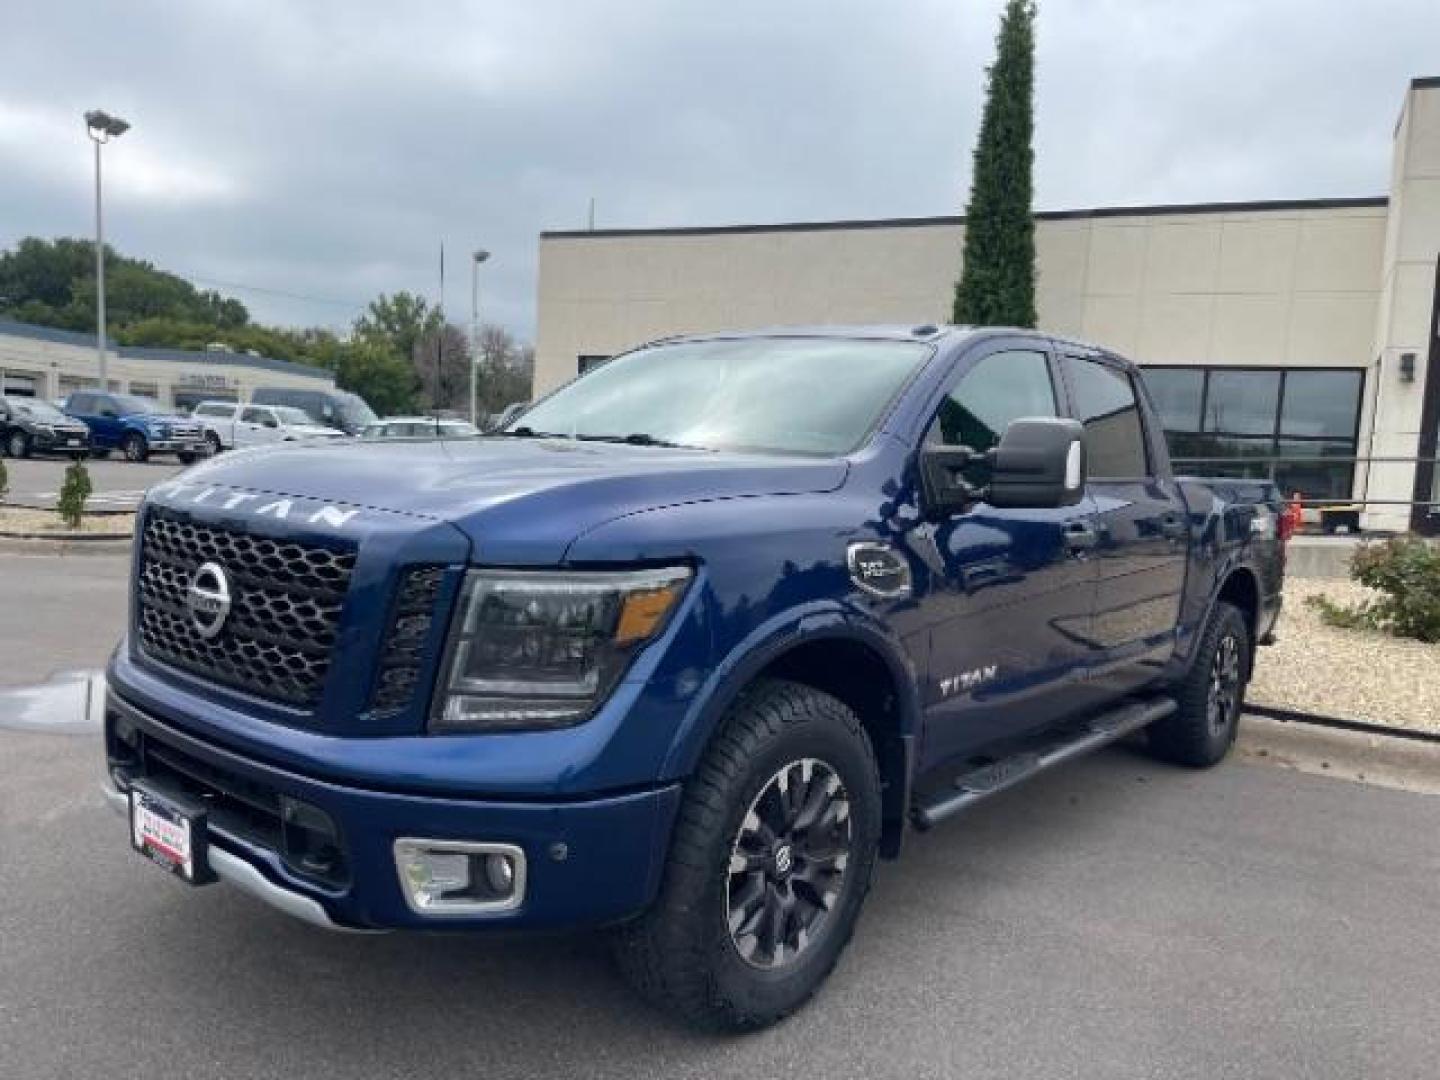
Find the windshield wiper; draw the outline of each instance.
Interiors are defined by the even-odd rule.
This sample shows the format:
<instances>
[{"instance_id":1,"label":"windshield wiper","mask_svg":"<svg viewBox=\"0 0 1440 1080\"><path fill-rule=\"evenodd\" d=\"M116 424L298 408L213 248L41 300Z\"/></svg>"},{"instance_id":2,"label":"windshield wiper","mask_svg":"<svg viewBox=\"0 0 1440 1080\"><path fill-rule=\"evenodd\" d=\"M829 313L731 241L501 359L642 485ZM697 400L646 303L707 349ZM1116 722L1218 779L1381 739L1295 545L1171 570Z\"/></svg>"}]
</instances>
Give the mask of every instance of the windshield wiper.
<instances>
[{"instance_id":1,"label":"windshield wiper","mask_svg":"<svg viewBox=\"0 0 1440 1080\"><path fill-rule=\"evenodd\" d=\"M494 433L501 436L520 438L562 438L567 437L559 433L538 431L526 426L504 430Z\"/></svg>"},{"instance_id":2,"label":"windshield wiper","mask_svg":"<svg viewBox=\"0 0 1440 1080\"><path fill-rule=\"evenodd\" d=\"M623 435L595 434L576 434L575 439L583 441L593 441L651 447L668 448L699 449L701 448L657 438L649 433L641 432L636 432Z\"/></svg>"}]
</instances>

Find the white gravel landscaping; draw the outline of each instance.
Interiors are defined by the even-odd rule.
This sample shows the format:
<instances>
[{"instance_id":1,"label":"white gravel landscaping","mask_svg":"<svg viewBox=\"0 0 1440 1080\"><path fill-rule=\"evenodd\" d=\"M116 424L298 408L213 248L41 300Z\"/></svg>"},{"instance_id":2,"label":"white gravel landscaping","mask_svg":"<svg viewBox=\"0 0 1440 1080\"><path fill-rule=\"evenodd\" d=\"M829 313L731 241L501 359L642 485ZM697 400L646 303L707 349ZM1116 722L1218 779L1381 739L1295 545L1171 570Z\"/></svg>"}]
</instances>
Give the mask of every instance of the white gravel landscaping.
<instances>
[{"instance_id":1,"label":"white gravel landscaping","mask_svg":"<svg viewBox=\"0 0 1440 1080\"><path fill-rule=\"evenodd\" d=\"M1440 731L1440 645L1396 638L1373 631L1341 629L1324 624L1318 612L1304 602L1307 596L1322 594L1341 604L1353 603L1373 595L1368 589L1348 580L1291 580L1287 582L1277 644L1260 650L1248 697L1249 702L1377 723Z\"/></svg>"}]
</instances>

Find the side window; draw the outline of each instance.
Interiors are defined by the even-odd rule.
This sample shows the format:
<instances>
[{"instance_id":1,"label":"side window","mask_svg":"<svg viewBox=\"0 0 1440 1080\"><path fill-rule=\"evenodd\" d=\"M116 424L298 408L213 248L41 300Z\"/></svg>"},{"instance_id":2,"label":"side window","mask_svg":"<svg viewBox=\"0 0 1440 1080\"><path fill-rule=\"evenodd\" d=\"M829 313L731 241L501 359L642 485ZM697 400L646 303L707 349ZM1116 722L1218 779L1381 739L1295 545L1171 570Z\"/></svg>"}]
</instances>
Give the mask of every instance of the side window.
<instances>
[{"instance_id":1,"label":"side window","mask_svg":"<svg viewBox=\"0 0 1440 1080\"><path fill-rule=\"evenodd\" d=\"M1089 475L1098 478L1137 478L1147 476L1149 471L1143 424L1133 381L1125 371L1094 360L1066 357L1065 361L1074 393L1077 417L1085 427Z\"/></svg>"},{"instance_id":2,"label":"side window","mask_svg":"<svg viewBox=\"0 0 1440 1080\"><path fill-rule=\"evenodd\" d=\"M263 408L251 407L247 407L244 411L241 418L242 422L259 424L263 424L270 416L269 411Z\"/></svg>"},{"instance_id":3,"label":"side window","mask_svg":"<svg viewBox=\"0 0 1440 1080\"><path fill-rule=\"evenodd\" d=\"M982 453L995 447L1011 421L1027 417L1053 417L1057 415L1056 398L1045 353L1030 351L1009 351L990 354L983 358L963 377L942 402L925 438L930 444L961 445Z\"/></svg>"},{"instance_id":4,"label":"side window","mask_svg":"<svg viewBox=\"0 0 1440 1080\"><path fill-rule=\"evenodd\" d=\"M84 393L75 393L70 399L68 405L69 411L79 414L86 415L94 414L94 403L92 395Z\"/></svg>"}]
</instances>

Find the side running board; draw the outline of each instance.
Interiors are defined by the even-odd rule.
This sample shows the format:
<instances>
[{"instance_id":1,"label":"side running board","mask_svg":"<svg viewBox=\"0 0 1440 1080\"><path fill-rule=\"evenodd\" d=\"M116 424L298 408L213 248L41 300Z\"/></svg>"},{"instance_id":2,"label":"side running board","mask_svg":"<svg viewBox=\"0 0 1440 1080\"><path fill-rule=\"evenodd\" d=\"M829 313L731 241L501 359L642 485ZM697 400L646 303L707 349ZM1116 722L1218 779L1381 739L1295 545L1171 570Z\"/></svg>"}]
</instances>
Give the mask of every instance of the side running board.
<instances>
[{"instance_id":1,"label":"side running board","mask_svg":"<svg viewBox=\"0 0 1440 1080\"><path fill-rule=\"evenodd\" d=\"M1043 771L1107 745L1175 712L1178 706L1172 698L1162 697L1121 706L1088 719L1083 725L1036 749L1025 750L962 774L947 788L943 788L912 809L912 821L919 830L927 830L945 818L960 812Z\"/></svg>"}]
</instances>

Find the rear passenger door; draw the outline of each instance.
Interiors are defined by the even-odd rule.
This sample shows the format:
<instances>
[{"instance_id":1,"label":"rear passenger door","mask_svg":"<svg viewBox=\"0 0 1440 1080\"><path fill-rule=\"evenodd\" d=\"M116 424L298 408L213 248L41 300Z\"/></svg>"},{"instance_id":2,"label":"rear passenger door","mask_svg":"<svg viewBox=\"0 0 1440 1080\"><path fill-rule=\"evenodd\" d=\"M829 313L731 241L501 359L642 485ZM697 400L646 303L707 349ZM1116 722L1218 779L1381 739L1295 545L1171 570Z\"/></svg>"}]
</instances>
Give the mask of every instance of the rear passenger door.
<instances>
[{"instance_id":1,"label":"rear passenger door","mask_svg":"<svg viewBox=\"0 0 1440 1080\"><path fill-rule=\"evenodd\" d=\"M1095 612L1090 630L1101 657L1090 673L1090 687L1100 698L1133 689L1155 678L1173 650L1188 556L1188 522L1186 507L1172 476L1156 474L1155 432L1148 430L1133 373L1127 366L1101 354L1062 357L1074 415L1085 427L1089 495L1092 500L1098 537L1093 559L1097 568Z\"/></svg>"}]
</instances>

